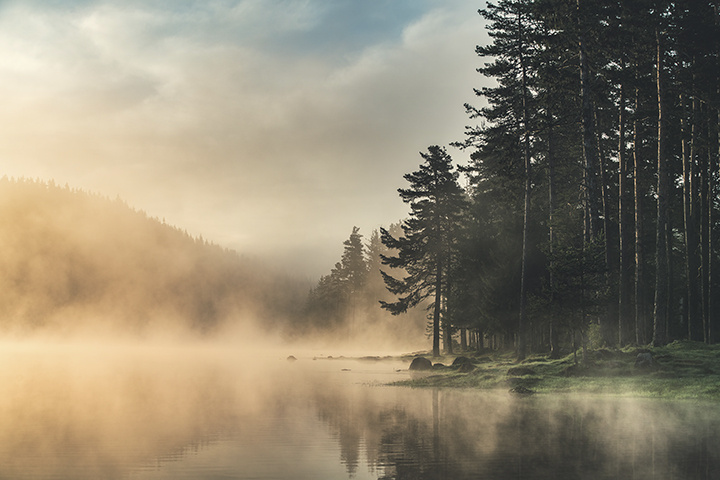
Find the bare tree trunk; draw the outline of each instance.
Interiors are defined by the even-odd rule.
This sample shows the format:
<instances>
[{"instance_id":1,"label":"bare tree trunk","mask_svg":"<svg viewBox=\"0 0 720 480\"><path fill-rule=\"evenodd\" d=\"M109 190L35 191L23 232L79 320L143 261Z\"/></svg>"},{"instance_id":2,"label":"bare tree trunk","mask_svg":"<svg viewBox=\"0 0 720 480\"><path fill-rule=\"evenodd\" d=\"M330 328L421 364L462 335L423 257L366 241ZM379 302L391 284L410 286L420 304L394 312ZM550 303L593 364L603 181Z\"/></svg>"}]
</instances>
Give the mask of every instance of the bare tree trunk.
<instances>
[{"instance_id":1,"label":"bare tree trunk","mask_svg":"<svg viewBox=\"0 0 720 480\"><path fill-rule=\"evenodd\" d=\"M554 279L552 259L555 241L554 219L555 201L555 165L554 152L553 123L552 114L548 111L548 180L549 202L549 238L551 263L550 266L550 276L549 280L551 296L554 288ZM551 318L550 323L550 358L560 358L557 318Z\"/></svg>"},{"instance_id":2,"label":"bare tree trunk","mask_svg":"<svg viewBox=\"0 0 720 480\"><path fill-rule=\"evenodd\" d=\"M598 133L596 141L597 147L600 171L600 189L602 204L602 212L603 218L602 222L604 235L605 269L606 267L605 278L606 287L612 296L617 295L617 288L613 279L616 273L615 263L615 254L610 233L610 225L611 209L608 190L608 175L604 150L602 146L600 131L601 131L598 113L595 107L594 112L595 123ZM616 323L617 315L617 303L610 303L606 312L599 317L600 329L601 336L605 345L611 347L615 346L617 339L617 327Z\"/></svg>"},{"instance_id":3,"label":"bare tree trunk","mask_svg":"<svg viewBox=\"0 0 720 480\"><path fill-rule=\"evenodd\" d=\"M667 239L668 195L668 181L667 162L665 156L665 115L663 75L663 69L661 37L660 31L656 28L656 45L657 51L656 76L658 111L658 133L657 174L658 178L657 191L657 223L656 246L656 271L654 313L653 334L652 342L654 346L660 346L666 344L666 335L665 328L667 324L668 286L668 250Z\"/></svg>"},{"instance_id":4,"label":"bare tree trunk","mask_svg":"<svg viewBox=\"0 0 720 480\"><path fill-rule=\"evenodd\" d=\"M642 167L641 163L640 140L640 119L638 118L640 106L639 93L639 88L635 87L635 112L633 141L634 197L635 235L635 282L634 286L635 304L635 340L638 345L645 344L645 318L644 297L643 246L642 198L643 196L641 178Z\"/></svg>"},{"instance_id":5,"label":"bare tree trunk","mask_svg":"<svg viewBox=\"0 0 720 480\"><path fill-rule=\"evenodd\" d=\"M442 293L443 262L439 257L436 267L435 292L435 299L433 315L433 357L440 357L440 317Z\"/></svg>"},{"instance_id":6,"label":"bare tree trunk","mask_svg":"<svg viewBox=\"0 0 720 480\"><path fill-rule=\"evenodd\" d=\"M517 360L522 361L526 355L526 333L528 321L527 314L527 268L529 253L529 217L531 205L531 167L529 121L529 109L527 91L527 75L525 61L521 54L520 60L522 77L523 134L525 175L525 193L523 227L522 264L520 298L520 312L518 326ZM520 49L521 53L524 40L522 34L522 15L518 12L518 26Z\"/></svg>"},{"instance_id":7,"label":"bare tree trunk","mask_svg":"<svg viewBox=\"0 0 720 480\"><path fill-rule=\"evenodd\" d=\"M619 139L618 150L619 172L618 215L619 231L619 281L618 304L618 342L621 347L629 343L630 337L629 321L630 315L630 301L631 274L630 227L628 220L628 212L631 202L628 197L629 189L627 184L629 171L625 145L625 128L626 116L625 101L626 103L624 85L620 84L619 113Z\"/></svg>"},{"instance_id":8,"label":"bare tree trunk","mask_svg":"<svg viewBox=\"0 0 720 480\"><path fill-rule=\"evenodd\" d=\"M443 332L444 350L447 355L451 355L455 352L453 350L452 327L449 322L443 322Z\"/></svg>"},{"instance_id":9,"label":"bare tree trunk","mask_svg":"<svg viewBox=\"0 0 720 480\"><path fill-rule=\"evenodd\" d=\"M598 184L599 170L598 148L596 143L597 139L595 131L593 109L591 98L590 76L589 67L585 45L584 37L581 33L578 39L581 83L581 95L582 105L581 109L583 146L583 165L585 220L585 242L593 240L600 234L601 228L599 203L602 199ZM578 19L582 19L581 6L581 1L577 0Z\"/></svg>"},{"instance_id":10,"label":"bare tree trunk","mask_svg":"<svg viewBox=\"0 0 720 480\"><path fill-rule=\"evenodd\" d=\"M687 302L686 308L687 316L687 327L688 339L694 339L695 326L698 322L698 304L699 298L697 286L698 264L697 259L698 239L694 212L696 208L694 200L695 188L695 171L687 138L688 133L686 114L683 113L681 120L682 140L681 146L683 165L683 196L685 240L685 255ZM685 100L681 97L684 111Z\"/></svg>"},{"instance_id":11,"label":"bare tree trunk","mask_svg":"<svg viewBox=\"0 0 720 480\"><path fill-rule=\"evenodd\" d=\"M701 340L703 336L703 319L702 270L702 252L700 230L700 226L702 209L700 200L701 194L701 175L698 163L699 147L700 102L696 95L692 97L692 113L690 155L690 210L691 220L690 229L692 242L690 279L694 284L695 295L694 304L688 303L689 311L693 316L688 321L688 340Z\"/></svg>"},{"instance_id":12,"label":"bare tree trunk","mask_svg":"<svg viewBox=\"0 0 720 480\"><path fill-rule=\"evenodd\" d=\"M702 292L703 330L702 340L708 344L709 320L710 288L709 280L710 262L710 254L712 242L710 236L711 229L709 221L711 217L711 212L710 187L712 180L711 165L708 148L708 109L704 104L701 108L701 136L699 156L699 168L702 173L701 192L701 197L700 201L701 205L701 264L702 280L701 284Z\"/></svg>"}]
</instances>

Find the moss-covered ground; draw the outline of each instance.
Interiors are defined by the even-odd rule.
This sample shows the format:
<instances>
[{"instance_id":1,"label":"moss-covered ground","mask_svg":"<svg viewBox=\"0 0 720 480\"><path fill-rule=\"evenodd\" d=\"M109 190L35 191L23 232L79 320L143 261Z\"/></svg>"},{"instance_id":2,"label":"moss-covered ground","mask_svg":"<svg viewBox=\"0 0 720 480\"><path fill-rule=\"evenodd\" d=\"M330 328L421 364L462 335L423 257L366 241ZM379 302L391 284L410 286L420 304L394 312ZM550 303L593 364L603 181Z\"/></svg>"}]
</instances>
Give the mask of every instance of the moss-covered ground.
<instances>
[{"instance_id":1,"label":"moss-covered ground","mask_svg":"<svg viewBox=\"0 0 720 480\"><path fill-rule=\"evenodd\" d=\"M580 351L555 360L543 354L531 355L521 362L515 362L513 353L463 354L436 358L426 355L435 365L432 370L419 372L411 371L411 379L395 384L417 387L457 387L487 389L508 389L517 393L579 393L676 399L720 400L720 345L708 345L697 342L680 341L661 347L630 347L620 350L601 349L588 351L584 360ZM651 365L635 365L639 355L651 353L653 361ZM471 366L452 365L460 355L466 357Z\"/></svg>"}]
</instances>

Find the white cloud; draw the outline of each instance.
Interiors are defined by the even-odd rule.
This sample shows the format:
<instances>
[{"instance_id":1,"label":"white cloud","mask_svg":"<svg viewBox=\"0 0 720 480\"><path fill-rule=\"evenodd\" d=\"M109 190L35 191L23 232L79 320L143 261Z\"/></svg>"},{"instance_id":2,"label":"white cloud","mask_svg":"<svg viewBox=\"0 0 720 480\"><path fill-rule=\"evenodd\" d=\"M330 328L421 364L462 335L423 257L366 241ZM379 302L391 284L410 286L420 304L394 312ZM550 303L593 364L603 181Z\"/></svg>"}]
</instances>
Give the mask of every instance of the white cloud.
<instances>
[{"instance_id":1,"label":"white cloud","mask_svg":"<svg viewBox=\"0 0 720 480\"><path fill-rule=\"evenodd\" d=\"M328 14L328 3L245 0L237 2L190 2L191 8L173 8L170 3L90 3L78 9L45 10L16 3L0 11L0 95L9 99L0 117L6 128L0 134L0 167L11 175L41 176L113 196L118 193L132 204L188 230L240 250L312 248L328 252L327 241L341 243L355 224L369 234L369 229L398 220L407 210L397 197L396 189L403 186L402 174L416 168L425 147L461 139L465 118L462 103L473 100L471 88L478 85L474 47L483 37L479 16L467 2L436 2L436 8L406 24L397 38L389 35L342 55L322 55L323 49L279 48L273 35L290 40L319 28ZM317 37L313 42L334 42L334 38Z\"/></svg>"}]
</instances>

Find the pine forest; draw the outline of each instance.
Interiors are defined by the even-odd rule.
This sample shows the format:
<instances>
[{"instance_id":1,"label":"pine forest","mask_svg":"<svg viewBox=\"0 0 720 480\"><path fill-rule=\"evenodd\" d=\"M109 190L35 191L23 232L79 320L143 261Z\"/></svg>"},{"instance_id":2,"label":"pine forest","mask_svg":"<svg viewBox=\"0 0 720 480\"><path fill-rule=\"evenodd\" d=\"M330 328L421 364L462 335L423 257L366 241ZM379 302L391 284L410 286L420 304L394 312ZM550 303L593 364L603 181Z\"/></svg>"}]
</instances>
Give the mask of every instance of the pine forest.
<instances>
[{"instance_id":1,"label":"pine forest","mask_svg":"<svg viewBox=\"0 0 720 480\"><path fill-rule=\"evenodd\" d=\"M484 84L466 104L470 125L453 146L453 156L465 159L456 165L445 147L430 146L418 171L405 175L409 187L399 188L400 198L410 206L409 217L393 228L374 233L366 247L359 243L357 228L345 244L347 254L328 277L323 277L308 299L308 308L316 308L342 277L342 294L330 296L352 311L369 290L360 288L363 279L355 274L363 247L369 252L385 247L379 266L391 299L375 297L394 316L418 309L427 310L428 334L433 337L433 353L452 352L454 341L462 348L515 348L519 360L530 352L546 352L558 356L561 348L578 349L588 346L663 345L680 338L711 343L720 339L719 274L720 205L718 201L720 78L720 15L718 2L504 0L480 10L492 42L476 48ZM467 179L467 188L460 188L459 175Z\"/></svg>"}]
</instances>

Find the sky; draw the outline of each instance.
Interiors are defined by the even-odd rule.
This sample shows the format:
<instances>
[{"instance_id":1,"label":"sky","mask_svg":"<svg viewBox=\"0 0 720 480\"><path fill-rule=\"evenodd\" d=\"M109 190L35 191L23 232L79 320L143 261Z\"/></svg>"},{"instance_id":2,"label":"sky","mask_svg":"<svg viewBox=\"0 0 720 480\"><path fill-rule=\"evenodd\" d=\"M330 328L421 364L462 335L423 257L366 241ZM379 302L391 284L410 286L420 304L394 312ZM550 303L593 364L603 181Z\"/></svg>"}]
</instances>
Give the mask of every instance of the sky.
<instances>
[{"instance_id":1,"label":"sky","mask_svg":"<svg viewBox=\"0 0 720 480\"><path fill-rule=\"evenodd\" d=\"M473 50L488 39L477 11L485 2L477 0L0 0L0 176L37 178L123 200L136 209L241 254L267 260L291 273L315 277L328 272L342 254L342 244L356 225L367 239L373 230L405 218L409 211L396 192L407 184L402 175L417 170L426 147L462 140L465 126L473 123L465 112L464 103L480 104L473 91L485 82L475 69L483 63ZM464 163L469 153L448 146L448 151L458 163Z\"/></svg>"}]
</instances>

